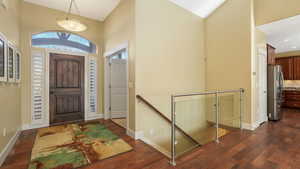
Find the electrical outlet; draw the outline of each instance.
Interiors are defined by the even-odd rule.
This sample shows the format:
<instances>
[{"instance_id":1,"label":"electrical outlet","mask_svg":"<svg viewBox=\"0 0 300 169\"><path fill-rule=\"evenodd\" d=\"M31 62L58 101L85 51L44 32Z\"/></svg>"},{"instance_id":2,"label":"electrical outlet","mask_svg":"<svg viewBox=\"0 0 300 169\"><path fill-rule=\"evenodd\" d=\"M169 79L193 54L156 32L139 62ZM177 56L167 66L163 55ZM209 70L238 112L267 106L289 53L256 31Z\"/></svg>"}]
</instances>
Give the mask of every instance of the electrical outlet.
<instances>
[{"instance_id":1,"label":"electrical outlet","mask_svg":"<svg viewBox=\"0 0 300 169\"><path fill-rule=\"evenodd\" d=\"M7 132L6 128L3 128L3 136L5 137L7 133Z\"/></svg>"}]
</instances>

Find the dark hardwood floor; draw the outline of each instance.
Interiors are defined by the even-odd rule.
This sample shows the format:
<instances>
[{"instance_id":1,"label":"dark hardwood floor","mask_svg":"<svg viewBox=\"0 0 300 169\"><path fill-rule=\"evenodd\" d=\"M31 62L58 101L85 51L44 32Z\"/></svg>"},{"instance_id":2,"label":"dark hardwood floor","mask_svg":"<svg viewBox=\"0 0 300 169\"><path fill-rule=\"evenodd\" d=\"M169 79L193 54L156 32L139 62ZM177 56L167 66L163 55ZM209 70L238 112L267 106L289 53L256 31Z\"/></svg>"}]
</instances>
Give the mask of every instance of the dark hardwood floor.
<instances>
[{"instance_id":1,"label":"dark hardwood floor","mask_svg":"<svg viewBox=\"0 0 300 169\"><path fill-rule=\"evenodd\" d=\"M284 114L284 118L279 122L269 122L262 125L255 132L245 131L247 130L233 132L221 138L221 143L211 143L201 147L186 155L177 160L177 166L173 167L169 165L169 161L166 157L149 146L140 141L136 141L127 136L124 129L109 121L105 121L101 120L108 128L117 134L134 147L134 151L119 155L112 158L97 162L92 165L84 167L84 169L170 169L174 168L181 169L300 169L300 110L296 110L286 109ZM31 130L27 131L23 131L13 150L5 162L1 169L26 169L30 158L31 150L34 140L36 130Z\"/></svg>"}]
</instances>

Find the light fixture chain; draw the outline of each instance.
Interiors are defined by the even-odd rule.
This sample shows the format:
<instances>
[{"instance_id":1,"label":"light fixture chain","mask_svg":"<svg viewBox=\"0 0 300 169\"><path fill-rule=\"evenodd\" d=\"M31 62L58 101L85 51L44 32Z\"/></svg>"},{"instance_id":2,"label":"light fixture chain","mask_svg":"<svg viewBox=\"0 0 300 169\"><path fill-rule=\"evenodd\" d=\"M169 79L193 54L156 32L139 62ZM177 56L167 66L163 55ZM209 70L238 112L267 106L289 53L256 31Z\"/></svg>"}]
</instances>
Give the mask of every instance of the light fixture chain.
<instances>
[{"instance_id":1,"label":"light fixture chain","mask_svg":"<svg viewBox=\"0 0 300 169\"><path fill-rule=\"evenodd\" d=\"M67 15L67 20L71 12L73 3L74 0L71 0L70 4Z\"/></svg>"},{"instance_id":2,"label":"light fixture chain","mask_svg":"<svg viewBox=\"0 0 300 169\"><path fill-rule=\"evenodd\" d=\"M80 11L78 6L75 0L74 1L74 5L77 11L79 16L80 16Z\"/></svg>"}]
</instances>

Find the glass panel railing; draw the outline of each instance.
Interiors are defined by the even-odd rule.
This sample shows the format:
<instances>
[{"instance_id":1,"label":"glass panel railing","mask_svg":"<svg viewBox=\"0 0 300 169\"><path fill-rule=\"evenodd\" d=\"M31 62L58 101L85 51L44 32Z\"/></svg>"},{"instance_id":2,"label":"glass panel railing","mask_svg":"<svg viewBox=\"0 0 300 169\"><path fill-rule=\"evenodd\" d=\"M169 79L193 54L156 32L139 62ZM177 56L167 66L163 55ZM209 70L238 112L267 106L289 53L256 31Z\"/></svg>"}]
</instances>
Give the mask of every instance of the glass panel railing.
<instances>
[{"instance_id":1,"label":"glass panel railing","mask_svg":"<svg viewBox=\"0 0 300 169\"><path fill-rule=\"evenodd\" d=\"M240 97L240 93L220 93L219 96L219 127L225 130L232 131L238 128L238 130L241 126L241 115L240 111L241 111Z\"/></svg>"},{"instance_id":2,"label":"glass panel railing","mask_svg":"<svg viewBox=\"0 0 300 169\"><path fill-rule=\"evenodd\" d=\"M144 131L143 134L144 141L148 142L151 145L159 151L163 153L170 158L171 154L171 102L170 97L171 99L171 94L154 94L142 93L139 96L143 97L138 99L136 112L138 112L139 117L143 117L138 120L139 130Z\"/></svg>"},{"instance_id":3,"label":"glass panel railing","mask_svg":"<svg viewBox=\"0 0 300 169\"><path fill-rule=\"evenodd\" d=\"M171 116L172 122L171 133L171 164L175 165L176 158L192 150L200 145L204 145L213 141L219 142L220 138L234 131L242 128L243 103L244 92L243 88L238 90L218 91L175 95L171 96L171 100L172 104L171 109ZM183 136L179 134L179 128L187 134Z\"/></svg>"},{"instance_id":4,"label":"glass panel railing","mask_svg":"<svg viewBox=\"0 0 300 169\"><path fill-rule=\"evenodd\" d=\"M214 117L215 110L215 102L214 95L198 95L200 96L183 97L175 98L174 103L175 101L175 124L187 133L192 139L185 139L181 139L181 140L176 137L176 146L175 151L176 157L182 155L200 145L202 145L208 142L215 140L214 124L216 119L212 118L210 122L208 120L206 111L207 112L211 113L211 117Z\"/></svg>"},{"instance_id":5,"label":"glass panel railing","mask_svg":"<svg viewBox=\"0 0 300 169\"><path fill-rule=\"evenodd\" d=\"M181 156L202 145L204 145L213 141L220 142L220 138L242 127L241 122L243 111L243 105L244 89L239 90L223 91L217 91L187 94L172 95L170 94L155 94L157 95L142 94L137 96L138 100L139 100L137 108L138 115L143 118L138 123L141 131L144 131L144 140L155 147L158 150L171 158L171 164L175 165L176 158Z\"/></svg>"}]
</instances>

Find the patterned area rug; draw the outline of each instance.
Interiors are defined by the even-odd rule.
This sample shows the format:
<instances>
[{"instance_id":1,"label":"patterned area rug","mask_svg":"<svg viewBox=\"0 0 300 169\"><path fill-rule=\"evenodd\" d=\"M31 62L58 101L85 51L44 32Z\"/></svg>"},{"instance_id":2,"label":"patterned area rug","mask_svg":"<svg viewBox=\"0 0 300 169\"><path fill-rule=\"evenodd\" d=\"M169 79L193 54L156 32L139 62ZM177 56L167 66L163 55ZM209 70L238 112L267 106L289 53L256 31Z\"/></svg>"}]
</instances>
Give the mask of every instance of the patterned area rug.
<instances>
[{"instance_id":1,"label":"patterned area rug","mask_svg":"<svg viewBox=\"0 0 300 169\"><path fill-rule=\"evenodd\" d=\"M123 140L109 130L103 125L98 122L82 124L71 124L40 129L38 131L35 142L32 152L30 166L29 164L29 169L71 169L76 168L93 163L100 160L111 157L118 154L130 151L133 148Z\"/></svg>"}]
</instances>

